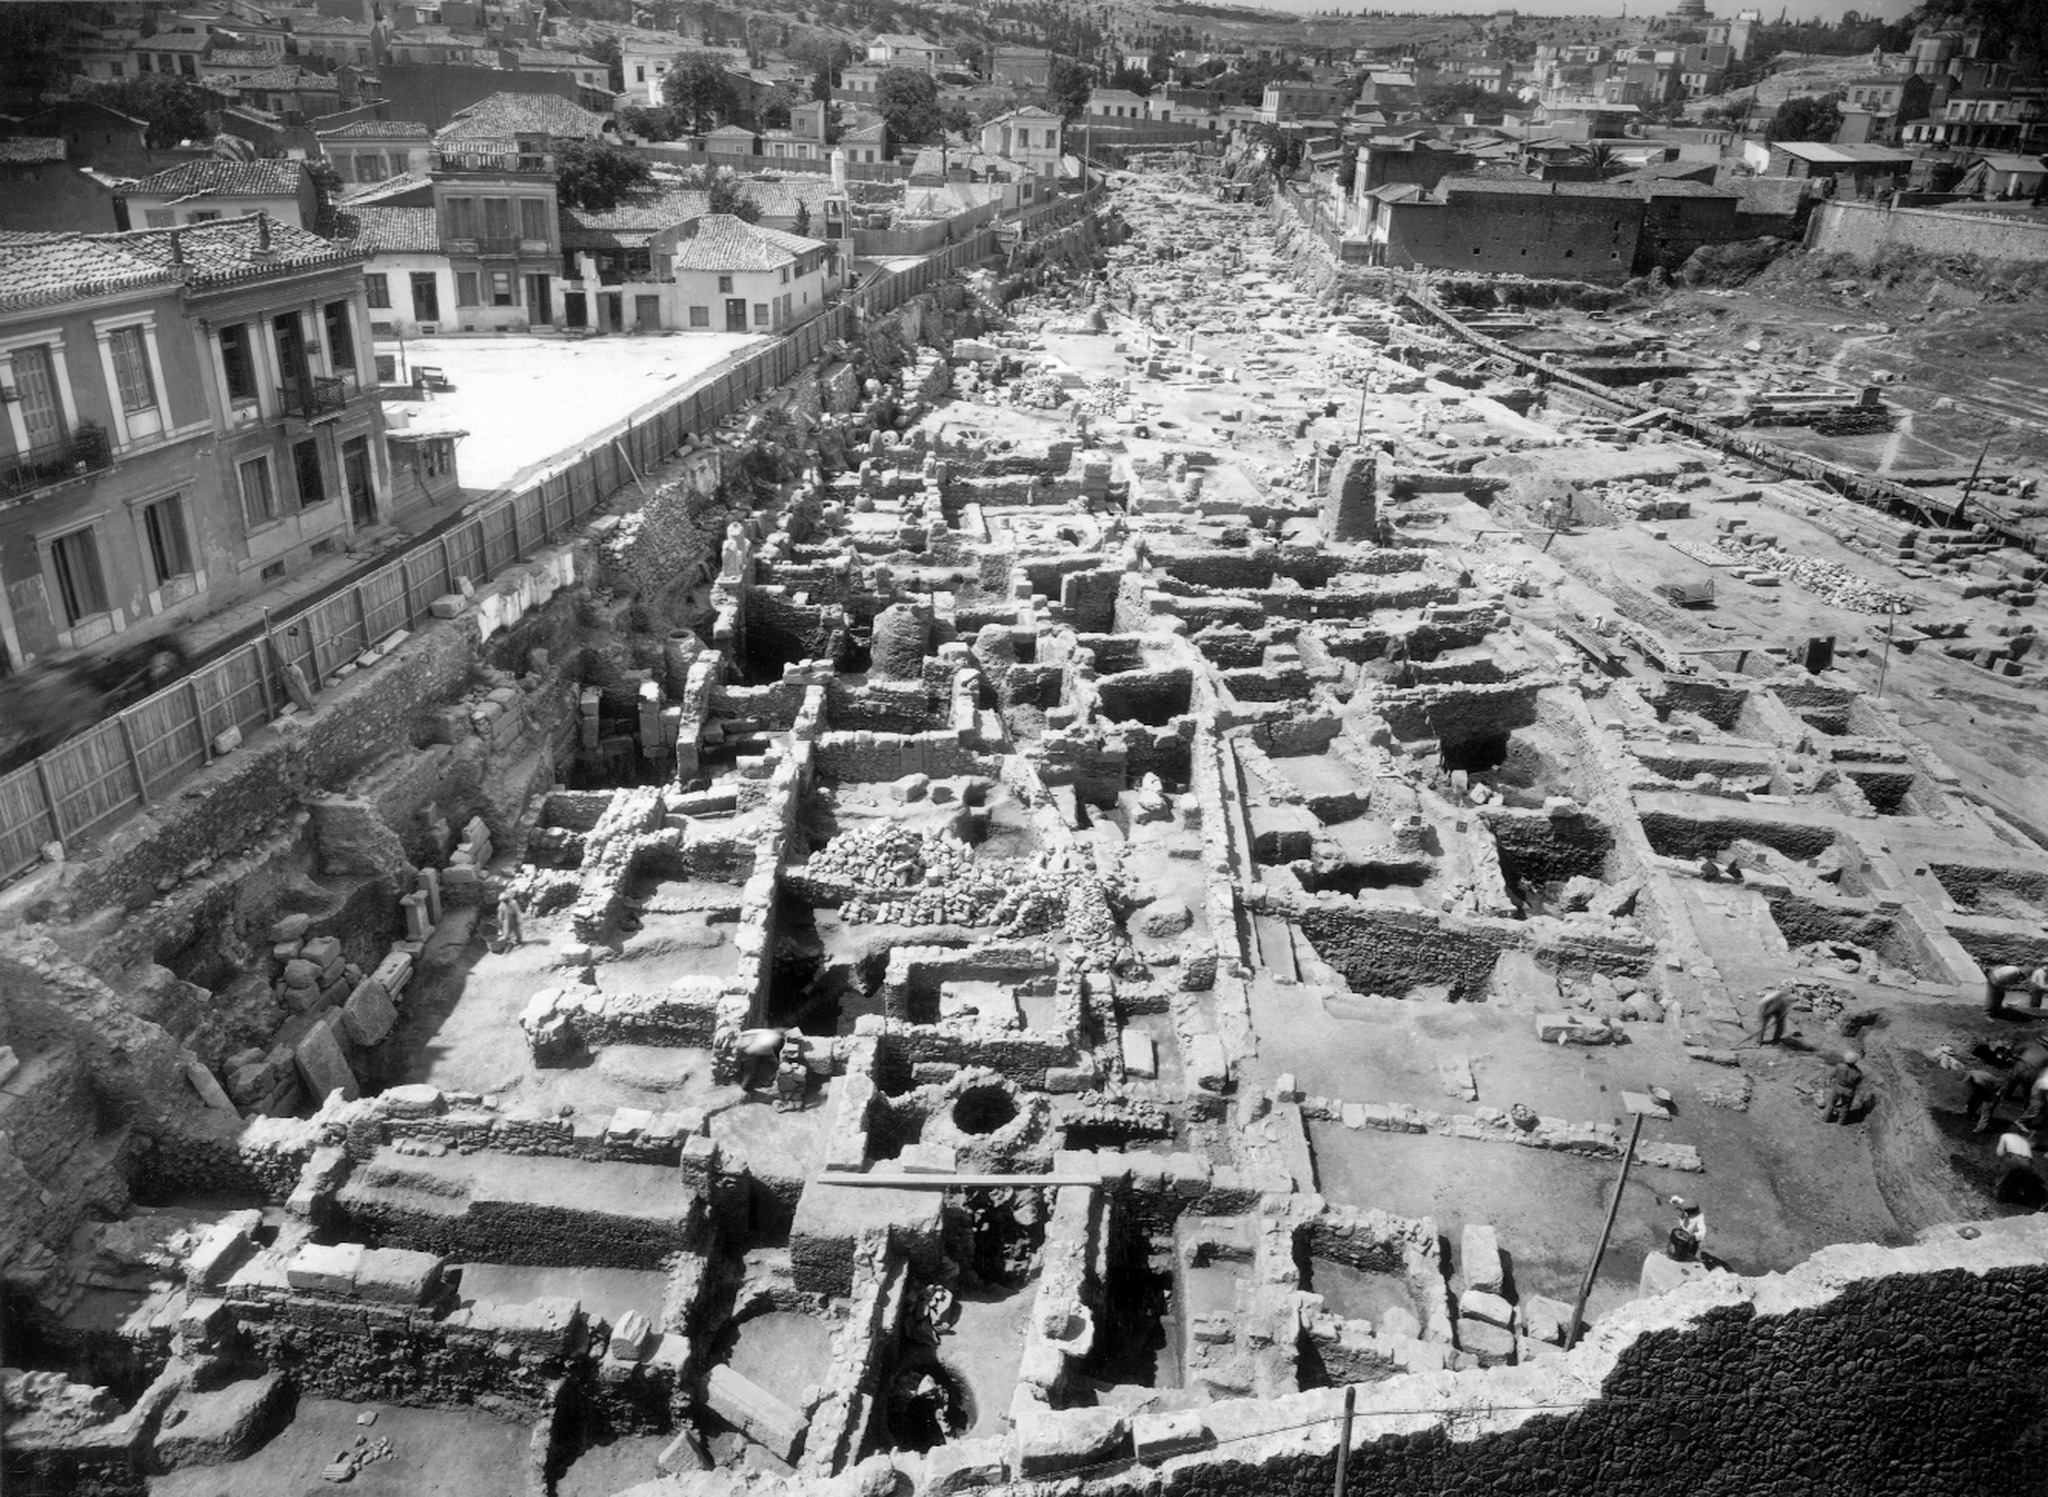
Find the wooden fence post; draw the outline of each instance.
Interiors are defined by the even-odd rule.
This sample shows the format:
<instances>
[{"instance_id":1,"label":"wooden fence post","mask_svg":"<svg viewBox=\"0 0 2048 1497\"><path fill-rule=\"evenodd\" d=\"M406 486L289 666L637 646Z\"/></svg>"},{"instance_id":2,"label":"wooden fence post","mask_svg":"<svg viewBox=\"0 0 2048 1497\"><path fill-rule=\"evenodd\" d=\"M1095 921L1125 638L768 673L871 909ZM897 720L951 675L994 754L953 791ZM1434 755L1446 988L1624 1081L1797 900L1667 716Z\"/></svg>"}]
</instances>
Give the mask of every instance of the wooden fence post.
<instances>
[{"instance_id":1,"label":"wooden fence post","mask_svg":"<svg viewBox=\"0 0 2048 1497\"><path fill-rule=\"evenodd\" d=\"M129 713L125 710L115 717L136 784L139 799L145 807L152 802L149 786L136 745Z\"/></svg>"},{"instance_id":2,"label":"wooden fence post","mask_svg":"<svg viewBox=\"0 0 2048 1497\"><path fill-rule=\"evenodd\" d=\"M36 772L55 840L63 842L68 834L58 799L51 782L45 756L39 756L35 761Z\"/></svg>"}]
</instances>

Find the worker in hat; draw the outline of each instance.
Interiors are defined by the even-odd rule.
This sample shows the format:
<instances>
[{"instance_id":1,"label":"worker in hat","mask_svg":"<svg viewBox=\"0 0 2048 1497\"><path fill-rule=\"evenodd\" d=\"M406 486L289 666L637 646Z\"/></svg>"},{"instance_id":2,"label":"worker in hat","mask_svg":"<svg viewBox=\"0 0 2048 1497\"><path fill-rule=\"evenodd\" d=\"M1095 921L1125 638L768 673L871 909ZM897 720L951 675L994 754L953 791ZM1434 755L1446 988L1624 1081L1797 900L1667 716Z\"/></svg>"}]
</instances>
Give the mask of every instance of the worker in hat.
<instances>
[{"instance_id":1,"label":"worker in hat","mask_svg":"<svg viewBox=\"0 0 2048 1497\"><path fill-rule=\"evenodd\" d=\"M1674 1260L1693 1261L1700 1257L1704 1248L1707 1234L1707 1222L1702 1209L1696 1201L1686 1197L1675 1195L1669 1198L1669 1204L1678 1214L1678 1223L1671 1229L1668 1240L1668 1253Z\"/></svg>"},{"instance_id":2,"label":"worker in hat","mask_svg":"<svg viewBox=\"0 0 2048 1497\"><path fill-rule=\"evenodd\" d=\"M809 1068L804 1058L803 1041L800 1031L792 1030L785 1036L780 1053L780 1059L776 1074L777 1111L802 1111L805 1105L804 1096L809 1080Z\"/></svg>"},{"instance_id":3,"label":"worker in hat","mask_svg":"<svg viewBox=\"0 0 2048 1497\"><path fill-rule=\"evenodd\" d=\"M752 1090L765 1085L775 1077L779 1055L784 1043L786 1031L780 1028L763 1027L741 1030L734 1044L734 1052L739 1062L739 1081L744 1090Z\"/></svg>"},{"instance_id":4,"label":"worker in hat","mask_svg":"<svg viewBox=\"0 0 2048 1497\"><path fill-rule=\"evenodd\" d=\"M2010 990L2027 993L2030 1009L2041 1009L2044 992L2048 992L2048 966L2035 967L2031 972L2017 965L2001 965L1986 971L1984 1001L1987 1016L2001 1016L2005 1011L2005 997Z\"/></svg>"},{"instance_id":5,"label":"worker in hat","mask_svg":"<svg viewBox=\"0 0 2048 1497\"><path fill-rule=\"evenodd\" d=\"M1996 1120L1997 1106L2007 1090L2008 1078L1997 1071L1983 1066L1976 1066L1967 1071L1964 1077L1966 1089L1965 1112L1971 1118L1975 1133L1988 1133Z\"/></svg>"},{"instance_id":6,"label":"worker in hat","mask_svg":"<svg viewBox=\"0 0 2048 1497\"><path fill-rule=\"evenodd\" d=\"M1993 1191L1994 1199L2004 1202L2023 1198L2038 1199L2040 1182L2035 1172L2033 1136L2023 1125L2017 1124L2000 1135L1993 1155L2005 1167Z\"/></svg>"},{"instance_id":7,"label":"worker in hat","mask_svg":"<svg viewBox=\"0 0 2048 1497\"><path fill-rule=\"evenodd\" d=\"M1794 995L1787 989L1773 986L1762 994L1757 1005L1758 1025L1758 1044L1777 1044L1783 1041L1788 1017L1794 1006Z\"/></svg>"},{"instance_id":8,"label":"worker in hat","mask_svg":"<svg viewBox=\"0 0 2048 1497\"><path fill-rule=\"evenodd\" d=\"M1852 1048L1841 1052L1829 1075L1829 1089L1825 1106L1824 1120L1830 1123L1851 1121L1859 1087L1862 1080L1861 1053Z\"/></svg>"}]
</instances>

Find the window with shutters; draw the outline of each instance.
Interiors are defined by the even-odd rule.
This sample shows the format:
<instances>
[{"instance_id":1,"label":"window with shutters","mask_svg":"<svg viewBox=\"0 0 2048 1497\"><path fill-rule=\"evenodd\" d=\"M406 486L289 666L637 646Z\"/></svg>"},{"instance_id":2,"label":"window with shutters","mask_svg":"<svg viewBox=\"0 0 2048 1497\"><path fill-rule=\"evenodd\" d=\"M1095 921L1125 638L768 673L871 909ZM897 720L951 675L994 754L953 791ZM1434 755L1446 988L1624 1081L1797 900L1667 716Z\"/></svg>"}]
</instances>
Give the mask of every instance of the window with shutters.
<instances>
[{"instance_id":1,"label":"window with shutters","mask_svg":"<svg viewBox=\"0 0 2048 1497\"><path fill-rule=\"evenodd\" d=\"M467 197L450 197L445 204L447 225L446 236L452 239L472 239L476 237L475 200Z\"/></svg>"},{"instance_id":2,"label":"window with shutters","mask_svg":"<svg viewBox=\"0 0 2048 1497\"><path fill-rule=\"evenodd\" d=\"M483 237L488 240L503 241L513 237L511 209L511 200L504 198L485 198L483 202Z\"/></svg>"},{"instance_id":3,"label":"window with shutters","mask_svg":"<svg viewBox=\"0 0 2048 1497\"><path fill-rule=\"evenodd\" d=\"M384 273L366 273L365 277L368 305L374 309L387 309L391 307L388 275Z\"/></svg>"},{"instance_id":4,"label":"window with shutters","mask_svg":"<svg viewBox=\"0 0 2048 1497\"><path fill-rule=\"evenodd\" d=\"M242 461L239 467L241 492L246 526L252 531L280 519L276 493L272 479L270 460L266 454Z\"/></svg>"},{"instance_id":5,"label":"window with shutters","mask_svg":"<svg viewBox=\"0 0 2048 1497\"><path fill-rule=\"evenodd\" d=\"M350 303L344 300L327 303L323 309L323 321L332 367L337 370L354 371L356 363L353 326Z\"/></svg>"},{"instance_id":6,"label":"window with shutters","mask_svg":"<svg viewBox=\"0 0 2048 1497\"><path fill-rule=\"evenodd\" d=\"M157 402L142 330L139 326L115 329L108 337L108 346L115 372L118 394L123 410L128 413L154 412Z\"/></svg>"},{"instance_id":7,"label":"window with shutters","mask_svg":"<svg viewBox=\"0 0 2048 1497\"><path fill-rule=\"evenodd\" d=\"M67 624L73 626L110 610L94 529L89 527L59 538L52 545L52 563L58 585L60 606Z\"/></svg>"},{"instance_id":8,"label":"window with shutters","mask_svg":"<svg viewBox=\"0 0 2048 1497\"><path fill-rule=\"evenodd\" d=\"M477 272L457 272L457 306L479 306L479 280Z\"/></svg>"},{"instance_id":9,"label":"window with shutters","mask_svg":"<svg viewBox=\"0 0 2048 1497\"><path fill-rule=\"evenodd\" d=\"M532 198L520 199L521 235L524 239L544 241L548 239L547 206L544 200Z\"/></svg>"},{"instance_id":10,"label":"window with shutters","mask_svg":"<svg viewBox=\"0 0 2048 1497\"><path fill-rule=\"evenodd\" d=\"M181 496L174 495L145 506L143 517L153 576L159 586L194 574L195 570Z\"/></svg>"}]
</instances>

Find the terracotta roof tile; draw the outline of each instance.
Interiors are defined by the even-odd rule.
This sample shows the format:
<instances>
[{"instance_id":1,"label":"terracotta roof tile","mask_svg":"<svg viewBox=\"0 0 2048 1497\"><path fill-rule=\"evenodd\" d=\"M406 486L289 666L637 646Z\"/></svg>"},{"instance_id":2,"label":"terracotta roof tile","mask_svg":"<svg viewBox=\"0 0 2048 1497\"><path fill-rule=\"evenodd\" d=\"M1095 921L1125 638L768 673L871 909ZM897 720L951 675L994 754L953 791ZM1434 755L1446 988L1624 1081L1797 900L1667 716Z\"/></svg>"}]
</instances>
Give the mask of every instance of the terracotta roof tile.
<instances>
[{"instance_id":1,"label":"terracotta roof tile","mask_svg":"<svg viewBox=\"0 0 2048 1497\"><path fill-rule=\"evenodd\" d=\"M187 162L137 181L126 191L133 196L181 197L196 194L249 197L289 196L298 193L305 173L304 163L288 160L235 161L210 159Z\"/></svg>"},{"instance_id":2,"label":"terracotta roof tile","mask_svg":"<svg viewBox=\"0 0 2048 1497\"><path fill-rule=\"evenodd\" d=\"M438 253L440 249L436 211L431 207L395 207L365 206L337 212L334 239L367 253Z\"/></svg>"},{"instance_id":3,"label":"terracotta roof tile","mask_svg":"<svg viewBox=\"0 0 2048 1497\"><path fill-rule=\"evenodd\" d=\"M0 162L15 164L32 164L64 161L68 158L64 139L52 137L24 136L0 139Z\"/></svg>"},{"instance_id":4,"label":"terracotta roof tile","mask_svg":"<svg viewBox=\"0 0 2048 1497\"><path fill-rule=\"evenodd\" d=\"M779 269L801 253L826 247L823 242L748 223L735 216L714 214L701 218L695 235L678 243L673 267L678 271L735 272Z\"/></svg>"},{"instance_id":5,"label":"terracotta roof tile","mask_svg":"<svg viewBox=\"0 0 2048 1497\"><path fill-rule=\"evenodd\" d=\"M438 144L482 139L499 140L522 134L537 134L560 138L593 138L600 134L605 118L553 94L522 94L502 92L490 95L464 110L435 136Z\"/></svg>"},{"instance_id":6,"label":"terracotta roof tile","mask_svg":"<svg viewBox=\"0 0 2048 1497\"><path fill-rule=\"evenodd\" d=\"M362 120L332 129L315 131L316 138L323 140L386 140L423 139L431 136L431 128L425 122L400 120Z\"/></svg>"},{"instance_id":7,"label":"terracotta roof tile","mask_svg":"<svg viewBox=\"0 0 2048 1497\"><path fill-rule=\"evenodd\" d=\"M77 234L51 235L8 232L0 235L0 310L58 304L124 290L176 284L179 277L165 267L134 257L100 240Z\"/></svg>"}]
</instances>

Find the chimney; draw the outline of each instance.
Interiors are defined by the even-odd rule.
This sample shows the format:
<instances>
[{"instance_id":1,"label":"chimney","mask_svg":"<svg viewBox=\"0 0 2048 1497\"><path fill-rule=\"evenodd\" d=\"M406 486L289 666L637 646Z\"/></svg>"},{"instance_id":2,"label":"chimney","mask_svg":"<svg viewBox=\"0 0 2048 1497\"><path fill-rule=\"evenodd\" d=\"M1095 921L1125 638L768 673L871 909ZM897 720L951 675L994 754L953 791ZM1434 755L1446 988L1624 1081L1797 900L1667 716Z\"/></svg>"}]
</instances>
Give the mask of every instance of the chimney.
<instances>
[{"instance_id":1,"label":"chimney","mask_svg":"<svg viewBox=\"0 0 2048 1497\"><path fill-rule=\"evenodd\" d=\"M844 195L847 188L847 157L844 148L833 151L831 162L831 179L835 194Z\"/></svg>"},{"instance_id":2,"label":"chimney","mask_svg":"<svg viewBox=\"0 0 2048 1497\"><path fill-rule=\"evenodd\" d=\"M258 253L267 254L271 251L271 234L270 223L267 211L259 209L257 214L258 224Z\"/></svg>"},{"instance_id":3,"label":"chimney","mask_svg":"<svg viewBox=\"0 0 2048 1497\"><path fill-rule=\"evenodd\" d=\"M168 234L171 262L175 265L184 265L184 256L181 239L178 231L174 230Z\"/></svg>"}]
</instances>

